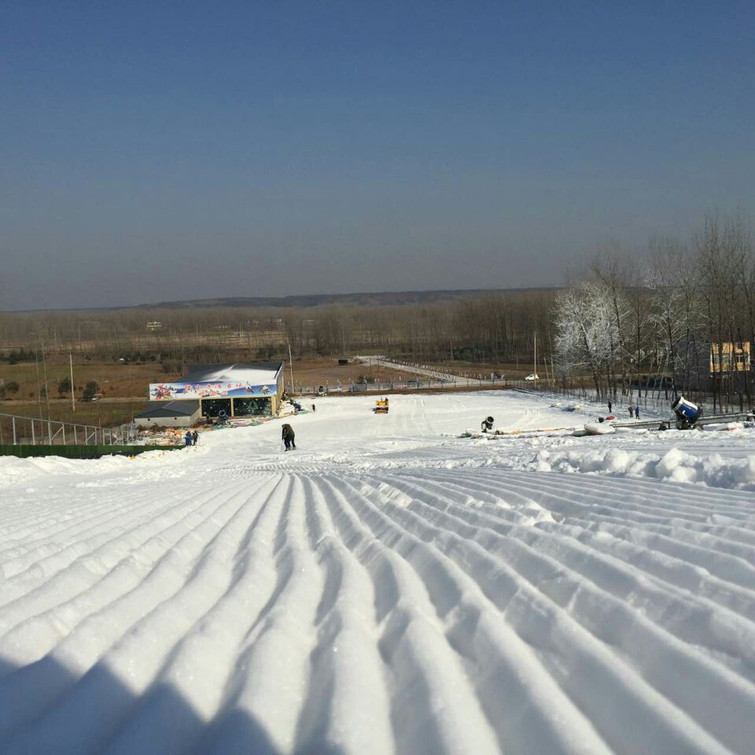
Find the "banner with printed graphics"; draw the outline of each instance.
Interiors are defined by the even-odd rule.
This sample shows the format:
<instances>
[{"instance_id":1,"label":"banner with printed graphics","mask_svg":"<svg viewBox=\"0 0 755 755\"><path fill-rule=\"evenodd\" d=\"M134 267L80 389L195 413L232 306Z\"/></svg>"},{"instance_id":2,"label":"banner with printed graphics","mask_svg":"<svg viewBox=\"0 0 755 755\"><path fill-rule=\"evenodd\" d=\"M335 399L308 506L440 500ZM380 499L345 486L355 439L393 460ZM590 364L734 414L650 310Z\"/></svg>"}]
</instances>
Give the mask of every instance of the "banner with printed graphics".
<instances>
[{"instance_id":1,"label":"banner with printed graphics","mask_svg":"<svg viewBox=\"0 0 755 755\"><path fill-rule=\"evenodd\" d=\"M257 385L236 381L208 381L189 383L180 382L174 383L158 383L149 385L149 400L153 401L166 400L197 399L215 397L261 397L273 395L278 391L276 383Z\"/></svg>"}]
</instances>

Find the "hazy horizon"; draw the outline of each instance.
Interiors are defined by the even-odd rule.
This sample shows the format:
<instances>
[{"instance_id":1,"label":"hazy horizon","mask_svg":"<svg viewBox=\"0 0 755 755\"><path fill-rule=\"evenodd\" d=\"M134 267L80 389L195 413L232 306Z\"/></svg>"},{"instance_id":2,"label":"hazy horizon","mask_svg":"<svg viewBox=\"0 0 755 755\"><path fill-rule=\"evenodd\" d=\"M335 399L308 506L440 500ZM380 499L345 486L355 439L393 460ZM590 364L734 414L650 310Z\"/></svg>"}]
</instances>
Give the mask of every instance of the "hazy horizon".
<instances>
[{"instance_id":1,"label":"hazy horizon","mask_svg":"<svg viewBox=\"0 0 755 755\"><path fill-rule=\"evenodd\" d=\"M445 293L458 295L482 293L506 293L515 294L557 290L559 285L543 286L500 288L440 289L415 289L375 291L331 292L319 294L297 294L280 296L240 297L214 297L143 302L127 305L115 305L83 307L67 307L57 308L45 307L30 309L7 309L8 314L33 314L39 312L65 312L134 309L190 309L190 305L203 306L206 301L208 307L258 306L262 307L319 306L328 302L319 302L314 305L290 303L282 303L297 299L351 299L359 297L385 297L418 294L422 295L441 294ZM230 305L226 302L238 300L243 303ZM270 303L254 304L257 300ZM281 301L280 306L271 302ZM444 297L439 297L438 301L445 301ZM464 298L460 296L451 298Z\"/></svg>"},{"instance_id":2,"label":"hazy horizon","mask_svg":"<svg viewBox=\"0 0 755 755\"><path fill-rule=\"evenodd\" d=\"M339 1L315 5L297 0L275 5L234 0L217 7L193 0L174 7L142 1L104 5L74 0L64 4L7 2L2 22L0 219L0 310L98 308L220 297L274 297L351 292L547 287L562 284L566 275L599 248L616 244L637 255L655 235L688 238L711 212L739 212L750 221L753 217L755 49L749 37L755 10L748 2L598 4L584 0L558 7L521 2L412 2L388 6Z\"/></svg>"}]
</instances>

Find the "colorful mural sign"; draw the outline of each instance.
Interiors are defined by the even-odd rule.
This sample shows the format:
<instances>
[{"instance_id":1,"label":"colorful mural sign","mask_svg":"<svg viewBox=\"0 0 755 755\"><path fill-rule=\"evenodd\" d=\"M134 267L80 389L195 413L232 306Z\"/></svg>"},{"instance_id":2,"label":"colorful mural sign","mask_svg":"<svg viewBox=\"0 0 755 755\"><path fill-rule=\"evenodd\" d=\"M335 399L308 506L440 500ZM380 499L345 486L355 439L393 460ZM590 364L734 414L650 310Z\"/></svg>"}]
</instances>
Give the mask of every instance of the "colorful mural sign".
<instances>
[{"instance_id":1,"label":"colorful mural sign","mask_svg":"<svg viewBox=\"0 0 755 755\"><path fill-rule=\"evenodd\" d=\"M196 399L222 397L263 397L272 395L276 393L278 386L274 383L270 384L254 385L246 382L230 381L209 381L205 382L185 383L158 383L149 385L149 399L153 401L164 400Z\"/></svg>"}]
</instances>

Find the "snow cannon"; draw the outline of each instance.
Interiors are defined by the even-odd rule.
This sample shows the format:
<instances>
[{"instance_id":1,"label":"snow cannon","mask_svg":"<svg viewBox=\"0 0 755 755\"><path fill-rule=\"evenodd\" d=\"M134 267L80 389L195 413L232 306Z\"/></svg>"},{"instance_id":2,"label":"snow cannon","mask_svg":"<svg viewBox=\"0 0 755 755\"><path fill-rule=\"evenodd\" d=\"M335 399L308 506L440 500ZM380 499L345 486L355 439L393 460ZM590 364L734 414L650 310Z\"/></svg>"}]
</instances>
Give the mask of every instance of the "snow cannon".
<instances>
[{"instance_id":1,"label":"snow cannon","mask_svg":"<svg viewBox=\"0 0 755 755\"><path fill-rule=\"evenodd\" d=\"M677 429L689 429L693 427L697 421L702 415L702 408L680 396L672 403L671 407L677 417L676 424Z\"/></svg>"}]
</instances>

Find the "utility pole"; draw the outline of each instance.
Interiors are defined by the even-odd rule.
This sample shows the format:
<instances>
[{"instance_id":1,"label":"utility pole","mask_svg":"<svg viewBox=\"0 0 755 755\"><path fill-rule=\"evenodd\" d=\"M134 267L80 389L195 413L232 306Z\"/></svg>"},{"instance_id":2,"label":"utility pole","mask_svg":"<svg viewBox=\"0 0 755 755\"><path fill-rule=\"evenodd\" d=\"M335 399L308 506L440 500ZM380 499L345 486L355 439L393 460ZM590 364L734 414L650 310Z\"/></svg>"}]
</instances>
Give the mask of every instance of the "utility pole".
<instances>
[{"instance_id":1,"label":"utility pole","mask_svg":"<svg viewBox=\"0 0 755 755\"><path fill-rule=\"evenodd\" d=\"M290 377L291 383L291 394L293 397L294 389L294 380L293 363L291 350L290 341L288 343L289 360L290 368L291 379Z\"/></svg>"},{"instance_id":2,"label":"utility pole","mask_svg":"<svg viewBox=\"0 0 755 755\"><path fill-rule=\"evenodd\" d=\"M40 421L43 417L41 398L41 387L39 365L39 350L35 348L35 364L36 368L37 388L38 409Z\"/></svg>"},{"instance_id":3,"label":"utility pole","mask_svg":"<svg viewBox=\"0 0 755 755\"><path fill-rule=\"evenodd\" d=\"M50 417L49 389L47 380L46 359L44 343L42 343L42 359L43 371L44 383L45 399L47 414L48 423L49 423Z\"/></svg>"},{"instance_id":4,"label":"utility pole","mask_svg":"<svg viewBox=\"0 0 755 755\"><path fill-rule=\"evenodd\" d=\"M44 342L41 344L42 350L42 359L44 383L45 398L47 414L47 420L48 440L50 445L53 445L53 440L51 426L50 406L49 399L49 392L47 380L46 361Z\"/></svg>"},{"instance_id":5,"label":"utility pole","mask_svg":"<svg viewBox=\"0 0 755 755\"><path fill-rule=\"evenodd\" d=\"M70 380L71 386L71 399L72 413L75 413L75 389L73 371L72 357L72 353L73 352L69 351Z\"/></svg>"}]
</instances>

